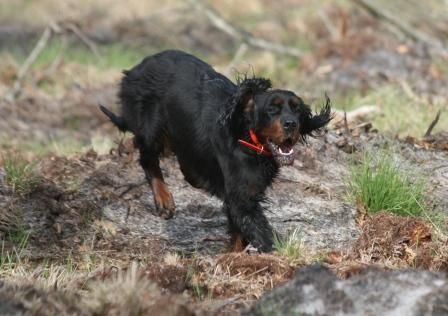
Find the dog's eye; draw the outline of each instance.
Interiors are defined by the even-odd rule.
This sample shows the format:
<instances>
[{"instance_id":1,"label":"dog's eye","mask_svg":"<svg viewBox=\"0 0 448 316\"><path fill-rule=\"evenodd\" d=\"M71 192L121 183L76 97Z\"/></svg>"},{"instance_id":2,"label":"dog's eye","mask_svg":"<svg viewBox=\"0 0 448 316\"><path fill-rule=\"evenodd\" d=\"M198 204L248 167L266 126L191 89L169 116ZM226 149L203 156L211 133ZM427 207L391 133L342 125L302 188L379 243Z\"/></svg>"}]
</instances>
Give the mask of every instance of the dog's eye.
<instances>
[{"instance_id":1,"label":"dog's eye","mask_svg":"<svg viewBox=\"0 0 448 316\"><path fill-rule=\"evenodd\" d=\"M296 99L292 99L288 101L291 111L294 113L300 113L302 109L303 102L299 99L298 98Z\"/></svg>"},{"instance_id":2,"label":"dog's eye","mask_svg":"<svg viewBox=\"0 0 448 316\"><path fill-rule=\"evenodd\" d=\"M270 105L267 110L268 110L269 113L274 115L279 113L281 109L280 108L279 106L275 105Z\"/></svg>"},{"instance_id":3,"label":"dog's eye","mask_svg":"<svg viewBox=\"0 0 448 316\"><path fill-rule=\"evenodd\" d=\"M297 105L293 105L292 104L291 109L294 113L299 113L300 111L300 107Z\"/></svg>"}]
</instances>

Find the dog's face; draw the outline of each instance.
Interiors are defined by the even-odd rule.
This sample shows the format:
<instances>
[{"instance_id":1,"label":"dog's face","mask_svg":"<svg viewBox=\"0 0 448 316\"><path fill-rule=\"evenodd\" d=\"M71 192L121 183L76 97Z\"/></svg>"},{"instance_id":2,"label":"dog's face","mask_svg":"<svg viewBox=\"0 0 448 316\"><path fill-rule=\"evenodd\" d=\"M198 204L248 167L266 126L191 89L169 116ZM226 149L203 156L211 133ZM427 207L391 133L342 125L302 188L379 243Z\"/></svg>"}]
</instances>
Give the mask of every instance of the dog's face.
<instances>
[{"instance_id":1,"label":"dog's face","mask_svg":"<svg viewBox=\"0 0 448 316\"><path fill-rule=\"evenodd\" d=\"M260 142L268 148L271 152L278 165L289 165L293 163L295 157L294 152L294 145L300 140L305 142L306 136L311 135L316 131L324 127L332 119L330 99L326 96L326 104L317 115L313 115L309 106L304 103L303 100L294 93L286 90L271 90L271 84L269 80L262 78L247 78L238 84L238 90L230 100L221 120L224 125L233 126L231 122L240 122L241 129L246 131L250 129L254 130ZM240 121L238 117L245 117Z\"/></svg>"},{"instance_id":2,"label":"dog's face","mask_svg":"<svg viewBox=\"0 0 448 316\"><path fill-rule=\"evenodd\" d=\"M293 163L294 159L294 146L301 138L301 127L310 109L304 103L302 99L290 91L282 90L274 90L255 95L252 100L252 104L247 105L246 109L252 111L252 117L251 122L255 131L258 136L260 141L268 147L279 165L289 165Z\"/></svg>"}]
</instances>

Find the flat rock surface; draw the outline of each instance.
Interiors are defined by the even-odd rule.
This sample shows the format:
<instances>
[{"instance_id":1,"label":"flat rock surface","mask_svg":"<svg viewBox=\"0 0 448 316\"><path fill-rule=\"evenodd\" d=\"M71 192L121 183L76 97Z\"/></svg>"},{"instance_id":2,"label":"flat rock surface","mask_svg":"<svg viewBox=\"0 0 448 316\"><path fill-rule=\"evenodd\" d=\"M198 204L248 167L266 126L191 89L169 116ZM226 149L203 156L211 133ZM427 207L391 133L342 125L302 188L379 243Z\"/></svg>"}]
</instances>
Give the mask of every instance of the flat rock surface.
<instances>
[{"instance_id":1,"label":"flat rock surface","mask_svg":"<svg viewBox=\"0 0 448 316\"><path fill-rule=\"evenodd\" d=\"M346 280L340 280L332 272L321 266L309 266L297 271L295 278L284 285L263 296L247 315L382 315L387 316L416 315L448 315L448 280L447 275L413 270L391 271L384 271L377 269L369 269L361 274Z\"/></svg>"},{"instance_id":2,"label":"flat rock surface","mask_svg":"<svg viewBox=\"0 0 448 316\"><path fill-rule=\"evenodd\" d=\"M267 193L268 198L266 215L276 230L284 234L298 228L300 238L308 248L315 250L341 248L349 244L357 238L358 232L355 221L356 210L340 198L343 193L343 179L346 172L346 161L335 159L330 167L325 164L325 160L329 160L331 154L327 152L325 144L319 144L317 139L314 144L321 147L316 149L313 145L309 147L300 147L298 158L293 166L283 168L277 180ZM195 188L185 182L174 157L163 159L162 166L166 181L174 197L176 204L176 213L173 219L164 220L155 212L150 188L145 184L137 190L124 195L122 200L115 200L105 205L102 212L106 218L121 227L126 227L134 234L143 234L156 235L169 241L174 248L185 251L218 249L228 243L227 226L227 219L221 211L222 202ZM133 164L130 168L135 175L131 181L140 180L144 181L144 176L138 164ZM137 200L131 197L137 191L141 194ZM322 150L321 158L316 158L316 150ZM123 204L124 200L128 203L128 208Z\"/></svg>"}]
</instances>

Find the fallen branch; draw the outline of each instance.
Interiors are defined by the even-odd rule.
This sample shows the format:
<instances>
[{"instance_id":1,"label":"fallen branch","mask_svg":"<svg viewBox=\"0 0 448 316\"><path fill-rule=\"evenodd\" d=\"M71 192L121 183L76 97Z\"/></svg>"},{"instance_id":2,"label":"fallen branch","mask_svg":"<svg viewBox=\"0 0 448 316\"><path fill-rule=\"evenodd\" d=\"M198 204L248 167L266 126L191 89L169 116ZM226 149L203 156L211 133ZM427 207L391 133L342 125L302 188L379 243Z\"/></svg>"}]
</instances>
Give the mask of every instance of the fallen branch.
<instances>
[{"instance_id":1,"label":"fallen branch","mask_svg":"<svg viewBox=\"0 0 448 316\"><path fill-rule=\"evenodd\" d=\"M67 23L64 25L66 29L74 33L87 47L87 48L91 50L96 57L100 60L101 60L101 56L95 43L91 40L73 23Z\"/></svg>"},{"instance_id":2,"label":"fallen branch","mask_svg":"<svg viewBox=\"0 0 448 316\"><path fill-rule=\"evenodd\" d=\"M348 123L347 117L347 113L348 112L344 111L344 128L346 136L351 136L351 135Z\"/></svg>"},{"instance_id":3,"label":"fallen branch","mask_svg":"<svg viewBox=\"0 0 448 316\"><path fill-rule=\"evenodd\" d=\"M335 120L333 120L337 123L342 121L344 126L345 126L347 122L348 124L355 121L362 121L368 119L368 117L372 115L376 115L381 113L381 109L379 107L375 106L365 105L367 106L362 106L354 110L347 112L339 110L333 110L333 112L335 116Z\"/></svg>"},{"instance_id":4,"label":"fallen branch","mask_svg":"<svg viewBox=\"0 0 448 316\"><path fill-rule=\"evenodd\" d=\"M225 301L221 303L215 307L216 312L217 311L229 305L232 305L236 303L241 299L241 295L237 295L237 296L224 300Z\"/></svg>"},{"instance_id":5,"label":"fallen branch","mask_svg":"<svg viewBox=\"0 0 448 316\"><path fill-rule=\"evenodd\" d=\"M336 39L339 37L339 33L336 26L334 24L328 17L324 11L322 9L317 12L317 16L319 17L323 25L327 30L331 36L332 39Z\"/></svg>"},{"instance_id":6,"label":"fallen branch","mask_svg":"<svg viewBox=\"0 0 448 316\"><path fill-rule=\"evenodd\" d=\"M424 133L424 137L428 137L430 136L433 129L435 127L439 120L441 113L441 112L439 109L436 116L429 126L425 134Z\"/></svg>"},{"instance_id":7,"label":"fallen branch","mask_svg":"<svg viewBox=\"0 0 448 316\"><path fill-rule=\"evenodd\" d=\"M94 42L89 39L74 23L64 23L60 25L52 21L45 29L35 46L18 71L16 80L13 85L12 89L6 93L4 99L12 103L20 94L22 89L22 84L32 65L36 60L47 45L53 34L61 34L62 30L61 27L71 32L80 39L83 44L87 46L98 59L102 59ZM58 54L58 55L50 66L49 70L50 74L62 60L62 53Z\"/></svg>"},{"instance_id":8,"label":"fallen branch","mask_svg":"<svg viewBox=\"0 0 448 316\"><path fill-rule=\"evenodd\" d=\"M147 181L145 180L138 183L127 184L119 187L121 188L126 186L127 188L121 193L119 195L120 199L122 197L128 193L132 190L141 186L147 183Z\"/></svg>"},{"instance_id":9,"label":"fallen branch","mask_svg":"<svg viewBox=\"0 0 448 316\"><path fill-rule=\"evenodd\" d=\"M295 47L287 46L281 44L268 41L264 39L255 37L247 31L240 30L235 27L228 22L215 11L212 9L207 7L202 3L198 0L188 0L192 6L202 14L216 27L230 36L250 46L267 50L279 53L296 57L299 57L303 55L303 52Z\"/></svg>"},{"instance_id":10,"label":"fallen branch","mask_svg":"<svg viewBox=\"0 0 448 316\"><path fill-rule=\"evenodd\" d=\"M351 0L367 11L373 16L379 19L384 21L393 27L407 37L414 41L419 41L437 47L441 46L441 42L435 40L426 35L410 25L405 23L400 20L400 16L398 15L395 16L383 9L377 3L365 0Z\"/></svg>"},{"instance_id":11,"label":"fallen branch","mask_svg":"<svg viewBox=\"0 0 448 316\"><path fill-rule=\"evenodd\" d=\"M53 28L51 26L47 26L42 34L41 38L39 40L20 68L18 72L16 81L15 81L12 89L5 95L5 99L10 102L14 101L20 94L22 89L22 85L23 81L27 74L31 66L35 61L48 43L51 37L53 32Z\"/></svg>"}]
</instances>

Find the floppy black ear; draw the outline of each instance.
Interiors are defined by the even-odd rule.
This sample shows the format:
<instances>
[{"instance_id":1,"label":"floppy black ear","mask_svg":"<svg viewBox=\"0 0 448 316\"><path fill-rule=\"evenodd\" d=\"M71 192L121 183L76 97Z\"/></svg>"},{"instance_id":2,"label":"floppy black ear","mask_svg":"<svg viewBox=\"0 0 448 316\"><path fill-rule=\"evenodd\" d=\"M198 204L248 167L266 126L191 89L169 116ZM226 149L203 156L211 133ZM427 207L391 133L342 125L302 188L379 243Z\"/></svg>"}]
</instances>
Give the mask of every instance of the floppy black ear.
<instances>
[{"instance_id":1,"label":"floppy black ear","mask_svg":"<svg viewBox=\"0 0 448 316\"><path fill-rule=\"evenodd\" d=\"M331 112L331 101L329 97L325 94L326 100L326 104L321 110L319 114L313 115L309 107L306 112L302 114L304 117L301 123L300 133L304 139L308 135L313 136L314 132L318 132L320 130L329 123L333 116Z\"/></svg>"},{"instance_id":2,"label":"floppy black ear","mask_svg":"<svg viewBox=\"0 0 448 316\"><path fill-rule=\"evenodd\" d=\"M237 79L237 89L233 96L226 103L224 111L219 120L222 125L229 125L234 121L239 118L243 119L245 114L250 108L254 106L253 100L253 96L258 93L262 93L266 91L271 88L271 81L268 79L255 77L251 78L244 77L243 79Z\"/></svg>"}]
</instances>

